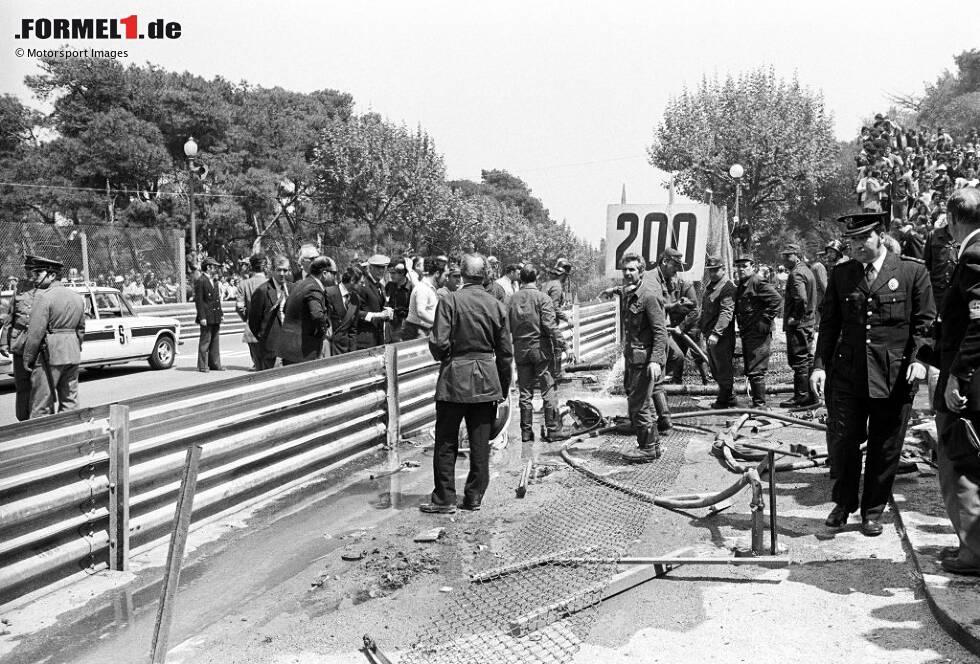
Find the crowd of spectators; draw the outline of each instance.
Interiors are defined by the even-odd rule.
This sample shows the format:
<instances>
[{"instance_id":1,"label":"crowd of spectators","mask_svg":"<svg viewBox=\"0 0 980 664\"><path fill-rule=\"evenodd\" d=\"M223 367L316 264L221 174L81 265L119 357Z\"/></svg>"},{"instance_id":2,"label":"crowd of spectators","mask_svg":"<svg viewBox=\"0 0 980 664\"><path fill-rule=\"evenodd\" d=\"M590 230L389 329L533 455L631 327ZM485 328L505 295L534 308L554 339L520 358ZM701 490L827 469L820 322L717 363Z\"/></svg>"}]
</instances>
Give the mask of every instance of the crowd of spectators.
<instances>
[{"instance_id":1,"label":"crowd of spectators","mask_svg":"<svg viewBox=\"0 0 980 664\"><path fill-rule=\"evenodd\" d=\"M858 141L861 150L855 158L858 178L856 193L858 206L865 212L889 212L891 220L891 233L901 245L902 253L921 258L925 238L932 229L945 224L946 202L953 191L966 187L978 187L978 167L980 163L980 135L975 127L961 136L953 137L944 126L905 128L885 115L876 114L872 125L862 127Z\"/></svg>"}]
</instances>

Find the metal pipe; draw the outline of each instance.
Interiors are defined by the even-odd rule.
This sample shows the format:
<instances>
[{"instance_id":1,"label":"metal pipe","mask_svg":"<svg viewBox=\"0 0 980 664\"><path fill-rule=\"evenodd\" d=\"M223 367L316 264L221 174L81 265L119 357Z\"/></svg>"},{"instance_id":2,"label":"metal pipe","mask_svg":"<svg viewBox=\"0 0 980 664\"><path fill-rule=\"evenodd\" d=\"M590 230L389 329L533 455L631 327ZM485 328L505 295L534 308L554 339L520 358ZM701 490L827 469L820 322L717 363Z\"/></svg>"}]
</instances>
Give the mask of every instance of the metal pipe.
<instances>
[{"instance_id":1,"label":"metal pipe","mask_svg":"<svg viewBox=\"0 0 980 664\"><path fill-rule=\"evenodd\" d=\"M667 383L664 387L666 394L678 394L698 396L710 396L717 395L719 391L719 387L715 384L702 385L700 384L682 384L682 385ZM767 385L766 393L771 394L789 393L793 391L793 385L789 383L776 383L778 384Z\"/></svg>"},{"instance_id":2,"label":"metal pipe","mask_svg":"<svg viewBox=\"0 0 980 664\"><path fill-rule=\"evenodd\" d=\"M746 414L758 416L767 419L773 419L787 422L814 429L821 431L826 431L826 426L817 422L802 419L770 411L761 410L752 408L730 408L714 410L710 409L704 410L685 411L676 413L672 413L672 419L684 419L713 416L736 415Z\"/></svg>"}]
</instances>

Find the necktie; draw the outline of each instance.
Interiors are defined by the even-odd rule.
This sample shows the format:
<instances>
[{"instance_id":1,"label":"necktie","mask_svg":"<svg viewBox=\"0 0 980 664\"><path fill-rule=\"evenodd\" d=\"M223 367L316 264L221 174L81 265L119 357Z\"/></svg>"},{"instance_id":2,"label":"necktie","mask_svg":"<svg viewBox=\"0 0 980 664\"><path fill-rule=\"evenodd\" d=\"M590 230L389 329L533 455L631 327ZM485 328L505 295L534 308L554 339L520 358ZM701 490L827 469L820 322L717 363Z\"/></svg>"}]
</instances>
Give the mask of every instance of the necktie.
<instances>
[{"instance_id":1,"label":"necktie","mask_svg":"<svg viewBox=\"0 0 980 664\"><path fill-rule=\"evenodd\" d=\"M277 302L278 314L279 319L281 325L284 321L284 305L286 298L286 287L284 283L279 290L279 294Z\"/></svg>"},{"instance_id":2,"label":"necktie","mask_svg":"<svg viewBox=\"0 0 980 664\"><path fill-rule=\"evenodd\" d=\"M866 268L866 279L869 286L873 284L876 277L877 272L875 268L873 263L869 263Z\"/></svg>"}]
</instances>

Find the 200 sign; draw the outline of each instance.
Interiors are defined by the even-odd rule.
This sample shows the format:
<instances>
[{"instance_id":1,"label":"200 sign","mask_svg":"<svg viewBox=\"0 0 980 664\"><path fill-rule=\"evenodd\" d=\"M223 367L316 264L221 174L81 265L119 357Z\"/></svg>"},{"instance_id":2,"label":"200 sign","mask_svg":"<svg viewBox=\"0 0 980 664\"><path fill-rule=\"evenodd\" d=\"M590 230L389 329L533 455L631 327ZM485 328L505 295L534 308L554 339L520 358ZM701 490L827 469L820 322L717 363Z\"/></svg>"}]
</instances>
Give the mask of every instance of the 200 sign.
<instances>
[{"instance_id":1,"label":"200 sign","mask_svg":"<svg viewBox=\"0 0 980 664\"><path fill-rule=\"evenodd\" d=\"M640 254L647 260L654 259L667 247L669 240L671 248L677 248L679 243L681 223L687 223L683 271L691 270L694 262L695 240L697 225L697 218L695 214L687 212L675 214L672 220L668 220L667 215L662 212L652 212L645 215L642 224L642 238ZM617 247L615 257L617 270L622 268L622 257L637 238L641 225L637 213L625 212L617 216L616 229L622 231L629 227L628 235ZM652 229L653 224L659 225L655 243L651 254Z\"/></svg>"}]
</instances>

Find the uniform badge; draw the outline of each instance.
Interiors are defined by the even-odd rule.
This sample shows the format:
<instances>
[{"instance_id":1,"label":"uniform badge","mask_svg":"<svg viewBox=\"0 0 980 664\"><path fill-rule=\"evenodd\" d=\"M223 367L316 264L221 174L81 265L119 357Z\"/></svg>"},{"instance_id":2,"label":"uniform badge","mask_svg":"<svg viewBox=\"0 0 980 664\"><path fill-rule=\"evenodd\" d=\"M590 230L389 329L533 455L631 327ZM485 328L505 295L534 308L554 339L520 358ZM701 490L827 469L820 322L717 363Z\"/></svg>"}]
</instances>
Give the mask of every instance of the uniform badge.
<instances>
[{"instance_id":1,"label":"uniform badge","mask_svg":"<svg viewBox=\"0 0 980 664\"><path fill-rule=\"evenodd\" d=\"M974 300L969 303L969 320L975 320L980 319L980 300Z\"/></svg>"},{"instance_id":2,"label":"uniform badge","mask_svg":"<svg viewBox=\"0 0 980 664\"><path fill-rule=\"evenodd\" d=\"M894 291L898 289L899 285L898 279L892 278L888 281L887 285L889 289L889 290Z\"/></svg>"}]
</instances>

